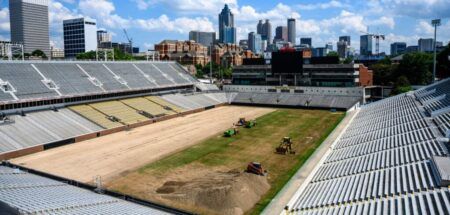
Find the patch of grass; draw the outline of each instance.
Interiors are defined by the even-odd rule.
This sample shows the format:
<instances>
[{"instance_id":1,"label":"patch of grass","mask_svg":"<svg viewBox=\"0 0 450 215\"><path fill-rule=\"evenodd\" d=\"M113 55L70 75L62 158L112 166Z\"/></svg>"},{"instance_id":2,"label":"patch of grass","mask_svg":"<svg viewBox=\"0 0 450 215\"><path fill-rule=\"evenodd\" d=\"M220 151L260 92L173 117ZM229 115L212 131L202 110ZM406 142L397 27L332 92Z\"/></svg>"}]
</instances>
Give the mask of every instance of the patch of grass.
<instances>
[{"instance_id":1,"label":"patch of grass","mask_svg":"<svg viewBox=\"0 0 450 215\"><path fill-rule=\"evenodd\" d=\"M329 134L339 123L345 115L343 112L338 114L323 110L280 109L258 118L256 127L250 129L240 128L240 133L236 136L226 138L219 134L204 141L194 146L142 167L138 171L133 177L144 177L148 174L154 174L162 176L161 178L175 170L193 164L197 164L208 167L219 167L222 169L235 169L244 170L249 162L254 161L261 162L263 166L269 173L268 180L271 186L270 190L268 191L248 214L259 214L270 201L288 181L319 146ZM279 144L281 139L286 136L290 136L294 142L293 148L297 153L294 155L279 155L274 153L275 149ZM142 192L134 189L130 184L126 190L128 192ZM122 183L120 183L115 186L120 191L125 191ZM121 180L125 182L128 180Z\"/></svg>"}]
</instances>

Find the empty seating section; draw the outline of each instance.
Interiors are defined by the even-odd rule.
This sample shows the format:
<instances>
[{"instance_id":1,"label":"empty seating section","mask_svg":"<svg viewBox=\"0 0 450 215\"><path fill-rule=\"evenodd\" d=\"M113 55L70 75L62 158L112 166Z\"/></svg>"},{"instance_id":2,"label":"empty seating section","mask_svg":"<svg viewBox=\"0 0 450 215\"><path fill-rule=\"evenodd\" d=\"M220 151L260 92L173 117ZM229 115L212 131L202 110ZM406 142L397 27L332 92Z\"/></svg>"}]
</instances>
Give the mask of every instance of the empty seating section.
<instances>
[{"instance_id":1,"label":"empty seating section","mask_svg":"<svg viewBox=\"0 0 450 215\"><path fill-rule=\"evenodd\" d=\"M149 120L148 118L140 114L134 109L118 101L106 101L108 102L103 102L90 104L90 106L108 116L112 116L116 117L119 121L125 124L131 124L144 121Z\"/></svg>"},{"instance_id":2,"label":"empty seating section","mask_svg":"<svg viewBox=\"0 0 450 215\"><path fill-rule=\"evenodd\" d=\"M132 90L154 89L164 87L168 87L183 86L187 87L192 86L199 82L176 63L174 62L41 62L19 63L6 63L0 62L0 83L2 88L7 90L0 90L0 101L16 101L14 95L19 99L48 99L63 96L76 96L108 93ZM15 91L13 96L8 91Z\"/></svg>"},{"instance_id":3,"label":"empty seating section","mask_svg":"<svg viewBox=\"0 0 450 215\"><path fill-rule=\"evenodd\" d=\"M165 86L170 86L175 85L176 82L168 75L166 74L153 64L148 64L138 63L133 64L137 67L143 72L149 76L154 80L156 84L162 87Z\"/></svg>"},{"instance_id":4,"label":"empty seating section","mask_svg":"<svg viewBox=\"0 0 450 215\"><path fill-rule=\"evenodd\" d=\"M182 108L169 102L165 100L160 97L154 96L147 96L149 97L144 97L147 99L160 105L166 109L168 109L174 111L178 113L185 111L186 110Z\"/></svg>"},{"instance_id":5,"label":"empty seating section","mask_svg":"<svg viewBox=\"0 0 450 215\"><path fill-rule=\"evenodd\" d=\"M158 210L143 206L117 198L100 194L57 181L28 173L7 167L0 166L0 201L5 203L14 208L21 214L113 214L168 214Z\"/></svg>"},{"instance_id":6,"label":"empty seating section","mask_svg":"<svg viewBox=\"0 0 450 215\"><path fill-rule=\"evenodd\" d=\"M166 109L162 106L145 98L141 97L140 98L136 98L121 100L121 102L127 105L132 107L137 110L144 111L154 116L155 116L171 115L177 113L174 111L168 110Z\"/></svg>"},{"instance_id":7,"label":"empty seating section","mask_svg":"<svg viewBox=\"0 0 450 215\"><path fill-rule=\"evenodd\" d=\"M331 147L329 152L316 169L308 182L289 203L289 209L294 211L298 214L415 214L448 214L448 209L450 205L450 194L447 187L441 187L440 177L436 172L436 165L430 160L434 156L449 156L448 148L441 139L450 126L450 113L444 113L430 119L423 110L428 112L448 108L450 104L442 104L431 107L427 101L434 101L443 94L448 94L448 85L450 81L446 80L413 93L403 94L376 102L362 107L341 136Z\"/></svg>"},{"instance_id":8,"label":"empty seating section","mask_svg":"<svg viewBox=\"0 0 450 215\"><path fill-rule=\"evenodd\" d=\"M440 82L429 87L425 88L423 88L415 92L415 94L419 101L423 104L424 104L426 110L430 113L436 110L446 107L450 106L450 78L447 78L447 79Z\"/></svg>"},{"instance_id":9,"label":"empty seating section","mask_svg":"<svg viewBox=\"0 0 450 215\"><path fill-rule=\"evenodd\" d=\"M12 122L8 123L0 124L0 153L8 152L52 142L58 141L101 130L102 128L92 123L80 116L67 109L61 109L57 112L51 111L45 111L30 113L25 116L13 116Z\"/></svg>"},{"instance_id":10,"label":"empty seating section","mask_svg":"<svg viewBox=\"0 0 450 215\"><path fill-rule=\"evenodd\" d=\"M187 74L185 74L178 72L173 66L176 64L172 63L154 63L154 65L158 67L161 71L163 71L168 75L170 76L172 80L173 80L177 83L185 83L187 84L191 82L191 79L190 81L188 77L187 79Z\"/></svg>"},{"instance_id":11,"label":"empty seating section","mask_svg":"<svg viewBox=\"0 0 450 215\"><path fill-rule=\"evenodd\" d=\"M99 93L103 91L100 87L96 86L90 81L88 76L79 69L75 64L71 63L55 63L51 64L47 63L33 63L45 77L51 80L59 87L59 91L64 95L71 95L88 94Z\"/></svg>"},{"instance_id":12,"label":"empty seating section","mask_svg":"<svg viewBox=\"0 0 450 215\"><path fill-rule=\"evenodd\" d=\"M221 101L216 98L217 99L214 99L210 97L205 94L193 94L189 95L175 94L167 94L169 95L165 95L161 96L163 99L169 101L169 102L174 104L187 110L191 110L201 108L212 106L219 104L226 103L226 101Z\"/></svg>"},{"instance_id":13,"label":"empty seating section","mask_svg":"<svg viewBox=\"0 0 450 215\"><path fill-rule=\"evenodd\" d=\"M133 66L132 66L128 63L107 63L109 64L105 64L108 68L112 70L114 73L122 78L126 81L128 86L134 89L138 89L153 88L157 86L151 82L137 69Z\"/></svg>"},{"instance_id":14,"label":"empty seating section","mask_svg":"<svg viewBox=\"0 0 450 215\"><path fill-rule=\"evenodd\" d=\"M98 81L102 83L102 87L107 91L121 91L129 89L127 86L119 82L116 78L109 70L102 65L104 64L96 63L95 64L89 63L78 63L79 66L84 70L92 77L96 78Z\"/></svg>"},{"instance_id":15,"label":"empty seating section","mask_svg":"<svg viewBox=\"0 0 450 215\"><path fill-rule=\"evenodd\" d=\"M345 96L326 96L303 94L279 93L261 93L239 92L232 101L232 103L249 104L276 105L288 106L303 107L328 108L333 108L348 109L355 105L361 99L357 97Z\"/></svg>"},{"instance_id":16,"label":"empty seating section","mask_svg":"<svg viewBox=\"0 0 450 215\"><path fill-rule=\"evenodd\" d=\"M39 74L30 64L26 63L0 63L0 79L5 82L9 82L17 92L14 94L20 99L26 99L39 98L54 97L59 95L53 90L47 87L42 81L44 79Z\"/></svg>"},{"instance_id":17,"label":"empty seating section","mask_svg":"<svg viewBox=\"0 0 450 215\"><path fill-rule=\"evenodd\" d=\"M100 112L92 107L88 105L78 105L76 106L71 106L70 109L82 116L98 125L108 129L122 126L124 125L119 122L113 121L107 118L107 115L104 114Z\"/></svg>"}]
</instances>

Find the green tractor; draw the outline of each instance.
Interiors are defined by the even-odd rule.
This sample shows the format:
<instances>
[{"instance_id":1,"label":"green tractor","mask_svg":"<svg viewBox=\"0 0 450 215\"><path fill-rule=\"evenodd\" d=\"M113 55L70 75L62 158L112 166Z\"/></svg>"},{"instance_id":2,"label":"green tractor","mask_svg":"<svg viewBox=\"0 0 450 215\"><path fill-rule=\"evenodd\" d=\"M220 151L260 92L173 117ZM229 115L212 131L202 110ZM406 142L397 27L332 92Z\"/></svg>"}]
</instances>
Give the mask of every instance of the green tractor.
<instances>
[{"instance_id":1,"label":"green tractor","mask_svg":"<svg viewBox=\"0 0 450 215\"><path fill-rule=\"evenodd\" d=\"M230 129L228 129L228 130L224 132L224 137L230 137L238 134L239 133L238 129L234 128Z\"/></svg>"},{"instance_id":2,"label":"green tractor","mask_svg":"<svg viewBox=\"0 0 450 215\"><path fill-rule=\"evenodd\" d=\"M246 121L245 126L245 128L251 128L256 126L256 120L252 120L250 121Z\"/></svg>"}]
</instances>

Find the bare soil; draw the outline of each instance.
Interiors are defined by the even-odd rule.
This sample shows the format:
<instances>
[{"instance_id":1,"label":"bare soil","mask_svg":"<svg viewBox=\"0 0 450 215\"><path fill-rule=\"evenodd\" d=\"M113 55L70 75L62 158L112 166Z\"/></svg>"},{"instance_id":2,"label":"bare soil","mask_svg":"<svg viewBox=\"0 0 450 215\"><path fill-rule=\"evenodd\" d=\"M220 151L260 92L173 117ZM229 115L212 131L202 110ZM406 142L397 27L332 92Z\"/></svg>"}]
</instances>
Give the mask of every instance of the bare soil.
<instances>
[{"instance_id":1,"label":"bare soil","mask_svg":"<svg viewBox=\"0 0 450 215\"><path fill-rule=\"evenodd\" d=\"M14 163L53 174L88 183L92 183L96 176L101 176L102 180L106 182L114 178L121 176L142 166L194 145L229 128L241 117L245 117L248 119L253 119L273 111L275 109L265 108L244 107L236 106L225 106L201 112L133 129L129 131L125 131L61 147L11 160Z\"/></svg>"}]
</instances>

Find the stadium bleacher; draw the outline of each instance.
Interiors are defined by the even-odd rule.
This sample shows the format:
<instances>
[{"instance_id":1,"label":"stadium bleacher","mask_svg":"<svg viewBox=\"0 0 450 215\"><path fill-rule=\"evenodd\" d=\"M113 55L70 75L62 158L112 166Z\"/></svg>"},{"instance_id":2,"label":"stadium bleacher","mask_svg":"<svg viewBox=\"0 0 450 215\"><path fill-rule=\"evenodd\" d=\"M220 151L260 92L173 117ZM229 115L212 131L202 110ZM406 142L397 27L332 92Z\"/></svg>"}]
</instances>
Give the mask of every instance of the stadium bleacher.
<instances>
[{"instance_id":1,"label":"stadium bleacher","mask_svg":"<svg viewBox=\"0 0 450 215\"><path fill-rule=\"evenodd\" d=\"M164 107L143 97L138 97L140 98L135 98L120 100L123 103L135 109L140 111L144 111L156 117L157 116L171 115L176 113L175 111L169 110L164 109Z\"/></svg>"},{"instance_id":2,"label":"stadium bleacher","mask_svg":"<svg viewBox=\"0 0 450 215\"><path fill-rule=\"evenodd\" d=\"M261 105L277 105L297 107L328 108L348 109L352 107L360 101L360 97L354 96L339 96L313 95L303 94L281 93L270 93L248 92L237 92L231 102L235 104L246 104L250 105L254 104Z\"/></svg>"},{"instance_id":3,"label":"stadium bleacher","mask_svg":"<svg viewBox=\"0 0 450 215\"><path fill-rule=\"evenodd\" d=\"M447 169L441 167L442 163L433 161L442 158L449 158L448 139L444 137L448 132L449 116L449 105L442 98L450 97L450 78L414 92L399 95L363 106L341 136L331 147L328 153L316 167L314 172L292 198L288 205L288 210L295 214L447 214L450 207L450 191L447 185L449 181L438 174L438 169ZM432 117L432 113L437 111L440 115Z\"/></svg>"},{"instance_id":4,"label":"stadium bleacher","mask_svg":"<svg viewBox=\"0 0 450 215\"><path fill-rule=\"evenodd\" d=\"M160 105L164 108L169 110L174 111L177 113L180 113L186 110L169 102L165 100L160 97L156 96L146 96L148 97L144 97L144 98L149 100L155 103Z\"/></svg>"},{"instance_id":5,"label":"stadium bleacher","mask_svg":"<svg viewBox=\"0 0 450 215\"><path fill-rule=\"evenodd\" d=\"M54 111L44 111L28 113L26 116L16 115L10 117L12 117L9 122L3 122L0 126L0 154L6 152L13 151L62 140L101 130L102 128L67 109L61 109L56 112Z\"/></svg>"},{"instance_id":6,"label":"stadium bleacher","mask_svg":"<svg viewBox=\"0 0 450 215\"><path fill-rule=\"evenodd\" d=\"M116 92L132 90L152 89L162 87L169 87L190 85L194 86L198 81L191 76L178 65L174 62L110 62L106 63L100 62L30 62L10 63L0 62L0 82L2 89L0 93L0 101L10 101L28 99L45 99L56 98L66 96L79 96L89 94L95 94L109 92ZM17 98L11 95L12 92Z\"/></svg>"},{"instance_id":7,"label":"stadium bleacher","mask_svg":"<svg viewBox=\"0 0 450 215\"><path fill-rule=\"evenodd\" d=\"M36 175L17 169L0 165L0 201L5 203L14 209L20 214L112 214L172 214L170 211L149 207L138 204L118 198L94 192L93 191L70 185L63 182Z\"/></svg>"}]
</instances>

